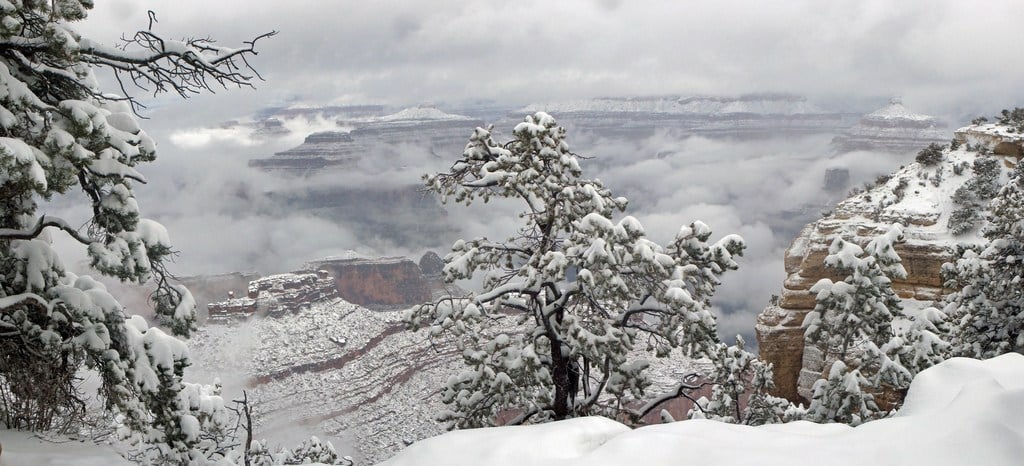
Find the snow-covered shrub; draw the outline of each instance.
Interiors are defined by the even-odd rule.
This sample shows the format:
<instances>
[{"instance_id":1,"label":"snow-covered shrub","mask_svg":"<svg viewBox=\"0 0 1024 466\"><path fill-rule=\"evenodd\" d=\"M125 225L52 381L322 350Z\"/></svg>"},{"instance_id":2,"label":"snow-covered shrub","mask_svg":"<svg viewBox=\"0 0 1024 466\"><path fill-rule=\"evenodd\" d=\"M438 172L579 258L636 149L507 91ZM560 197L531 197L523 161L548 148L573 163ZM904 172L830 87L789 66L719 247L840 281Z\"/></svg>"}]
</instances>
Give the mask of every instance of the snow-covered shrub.
<instances>
[{"instance_id":1,"label":"snow-covered shrub","mask_svg":"<svg viewBox=\"0 0 1024 466\"><path fill-rule=\"evenodd\" d=\"M1024 108L1016 107L1012 110L1003 109L997 118L1000 125L1008 126L1012 130L1014 130L1019 133L1024 131Z\"/></svg>"},{"instance_id":2,"label":"snow-covered shrub","mask_svg":"<svg viewBox=\"0 0 1024 466\"><path fill-rule=\"evenodd\" d=\"M915 160L923 166L932 166L940 164L943 159L943 147L936 143L932 143L917 153Z\"/></svg>"},{"instance_id":3,"label":"snow-covered shrub","mask_svg":"<svg viewBox=\"0 0 1024 466\"><path fill-rule=\"evenodd\" d=\"M427 328L430 338L448 337L458 346L468 367L448 380L441 396L451 409L442 417L453 427L491 426L499 413L517 415L510 423L556 419L593 414L632 414L623 406L631 399L642 399L649 383L644 373L647 363L630 357L631 350L641 344L661 357L680 347L690 356L711 356L717 345L716 320L708 303L723 272L737 268L734 258L744 250L743 240L734 234L710 243L711 229L699 221L683 227L667 247L648 240L640 221L630 216L612 219L626 208L626 198L616 197L598 181L583 179L579 161L565 142L565 132L550 115L540 112L514 127L512 140L501 145L493 139L491 128L476 128L462 156L448 172L424 177L428 188L446 199L467 204L497 196L523 203L522 225L505 241L482 238L457 241L445 259L444 278L448 281L483 276L483 291L464 299L446 298L419 306L405 316L410 329ZM522 330L514 334L497 334L489 328L495 319L512 319Z\"/></svg>"},{"instance_id":4,"label":"snow-covered shrub","mask_svg":"<svg viewBox=\"0 0 1024 466\"><path fill-rule=\"evenodd\" d=\"M959 207L951 213L947 223L947 229L955 236L961 236L975 229L982 217L978 207L972 206Z\"/></svg>"},{"instance_id":5,"label":"snow-covered shrub","mask_svg":"<svg viewBox=\"0 0 1024 466\"><path fill-rule=\"evenodd\" d=\"M978 157L974 161L972 166L973 176L955 191L952 198L953 203L959 207L951 214L946 227L955 235L959 236L975 229L982 217L980 213L984 208L985 204L995 196L999 189L999 179L1002 173L1001 164L995 157Z\"/></svg>"}]
</instances>

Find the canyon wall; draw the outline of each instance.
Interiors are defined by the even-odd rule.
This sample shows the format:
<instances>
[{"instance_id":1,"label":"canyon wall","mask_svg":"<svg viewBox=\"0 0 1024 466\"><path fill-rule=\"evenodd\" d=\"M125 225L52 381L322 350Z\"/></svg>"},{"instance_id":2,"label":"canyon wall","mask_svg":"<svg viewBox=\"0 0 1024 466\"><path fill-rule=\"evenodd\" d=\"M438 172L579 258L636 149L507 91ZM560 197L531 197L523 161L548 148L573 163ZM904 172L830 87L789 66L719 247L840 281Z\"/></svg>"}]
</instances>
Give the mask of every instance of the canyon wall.
<instances>
[{"instance_id":1,"label":"canyon wall","mask_svg":"<svg viewBox=\"0 0 1024 466\"><path fill-rule=\"evenodd\" d=\"M963 235L953 236L947 225L952 211L957 207L951 200L952 194L972 176L971 165L978 155L977 148L969 149L964 145L959 150L947 151L942 162L933 166L923 166L914 162L888 177L880 177L877 185L840 202L831 213L804 227L785 254L784 265L787 276L778 297L758 315L756 330L761 358L774 365L776 394L795 402L808 402L813 384L828 367L823 350L804 343L803 319L817 304L810 288L821 279L842 280L823 265L830 244L837 236L862 246L897 222L904 225L905 242L895 247L908 274L905 279L893 281L893 288L904 300L904 306L938 305L948 290L944 290L940 271L943 264L953 259L953 249L957 243L981 243L981 225ZM957 139L964 143L980 144L992 152L997 146L1004 155L995 154L1004 169L1015 166L1024 136L1000 137L1000 128L984 125L962 128L956 132Z\"/></svg>"}]
</instances>

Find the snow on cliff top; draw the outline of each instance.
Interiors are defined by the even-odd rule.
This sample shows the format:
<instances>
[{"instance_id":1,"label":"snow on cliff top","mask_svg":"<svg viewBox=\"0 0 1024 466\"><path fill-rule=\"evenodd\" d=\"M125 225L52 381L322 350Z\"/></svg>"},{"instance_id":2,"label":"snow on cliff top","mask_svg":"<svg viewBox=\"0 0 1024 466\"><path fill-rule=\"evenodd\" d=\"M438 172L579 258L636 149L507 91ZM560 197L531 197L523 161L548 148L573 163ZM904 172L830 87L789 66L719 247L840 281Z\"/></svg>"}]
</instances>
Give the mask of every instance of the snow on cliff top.
<instances>
[{"instance_id":1,"label":"snow on cliff top","mask_svg":"<svg viewBox=\"0 0 1024 466\"><path fill-rule=\"evenodd\" d=\"M415 465L586 465L590 466L635 464L654 466L686 463L725 465L843 465L898 464L954 465L972 464L1015 465L1024 457L1024 356L1013 353L983 361L955 357L923 372L912 383L904 405L895 416L854 427L838 424L819 425L803 421L786 424L754 427L703 420L684 421L632 429L606 418L590 417L545 424L455 431L415 443L384 464L392 466Z\"/></svg>"},{"instance_id":2,"label":"snow on cliff top","mask_svg":"<svg viewBox=\"0 0 1024 466\"><path fill-rule=\"evenodd\" d=\"M788 95L750 95L752 96L730 97L704 96L686 97L667 96L663 97L609 98L542 103L534 103L518 111L532 113L538 111L545 111L551 113L580 113L584 112L603 113L642 113L712 115L739 114L745 113L769 115L819 114L825 112L807 101L803 97Z\"/></svg>"},{"instance_id":3,"label":"snow on cliff top","mask_svg":"<svg viewBox=\"0 0 1024 466\"><path fill-rule=\"evenodd\" d=\"M986 135L995 137L1008 142L1024 141L1024 134L1009 126L993 123L986 123L988 124L973 125L962 127L956 130L956 134L964 134L968 136L981 135Z\"/></svg>"},{"instance_id":4,"label":"snow on cliff top","mask_svg":"<svg viewBox=\"0 0 1024 466\"><path fill-rule=\"evenodd\" d=\"M895 120L926 121L932 121L936 119L932 116L914 113L903 106L901 99L897 98L893 98L888 105L865 116L864 118L870 120Z\"/></svg>"},{"instance_id":5,"label":"snow on cliff top","mask_svg":"<svg viewBox=\"0 0 1024 466\"><path fill-rule=\"evenodd\" d=\"M380 117L379 120L387 122L404 121L441 120L471 120L472 118L462 115L450 114L433 107L425 106L419 106L404 109L396 113Z\"/></svg>"}]
</instances>

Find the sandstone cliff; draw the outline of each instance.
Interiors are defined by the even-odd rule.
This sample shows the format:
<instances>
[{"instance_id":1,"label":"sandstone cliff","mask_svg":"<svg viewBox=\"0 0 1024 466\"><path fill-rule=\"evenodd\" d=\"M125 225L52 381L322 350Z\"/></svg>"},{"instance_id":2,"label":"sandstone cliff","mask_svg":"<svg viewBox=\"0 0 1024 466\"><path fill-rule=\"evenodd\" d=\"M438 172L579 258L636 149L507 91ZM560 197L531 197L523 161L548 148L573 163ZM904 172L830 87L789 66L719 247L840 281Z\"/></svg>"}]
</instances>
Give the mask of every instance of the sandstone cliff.
<instances>
[{"instance_id":1,"label":"sandstone cliff","mask_svg":"<svg viewBox=\"0 0 1024 466\"><path fill-rule=\"evenodd\" d=\"M761 357L775 366L776 394L797 402L809 400L812 385L827 367L821 350L805 345L802 326L805 315L815 307L815 297L808 290L821 278L843 279L832 274L822 265L830 243L837 235L864 246L873 237L897 222L905 225L906 242L896 247L908 274L907 279L894 281L894 288L904 300L904 306L929 306L944 296L940 271L942 264L952 259L951 247L960 242L979 242L978 227L959 236L951 235L948 222L954 206L951 200L953 193L972 177L970 165L978 155L977 146L969 151L966 145L957 150L947 152L942 163L928 167L913 162L889 177L881 177L878 184L839 203L832 213L804 227L785 254L784 264L787 275L778 300L765 308L758 317L756 327ZM995 137L985 138L971 136L985 128L969 127L957 131L958 138L991 148L1007 141ZM1016 157L997 156L1004 169L1017 163ZM982 131L991 136L995 131Z\"/></svg>"},{"instance_id":2,"label":"sandstone cliff","mask_svg":"<svg viewBox=\"0 0 1024 466\"><path fill-rule=\"evenodd\" d=\"M351 303L367 306L393 306L406 307L423 303L430 300L432 296L430 285L423 275L419 266L411 260L403 257L390 257L375 259L327 259L311 262L305 267L312 270L326 270L333 278L340 297Z\"/></svg>"}]
</instances>

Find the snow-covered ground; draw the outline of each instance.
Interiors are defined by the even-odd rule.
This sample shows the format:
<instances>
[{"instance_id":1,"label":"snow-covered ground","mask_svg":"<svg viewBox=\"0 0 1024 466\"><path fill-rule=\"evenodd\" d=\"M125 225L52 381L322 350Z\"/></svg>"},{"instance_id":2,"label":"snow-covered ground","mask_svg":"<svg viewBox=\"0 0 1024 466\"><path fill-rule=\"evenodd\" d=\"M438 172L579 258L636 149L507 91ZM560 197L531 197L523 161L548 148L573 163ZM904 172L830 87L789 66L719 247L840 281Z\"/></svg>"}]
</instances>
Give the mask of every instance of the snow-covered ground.
<instances>
[{"instance_id":1,"label":"snow-covered ground","mask_svg":"<svg viewBox=\"0 0 1024 466\"><path fill-rule=\"evenodd\" d=\"M445 408L439 396L447 378L466 368L455 347L440 342L432 347L424 334L405 331L401 322L402 310L374 311L337 299L314 303L309 308L276 318L264 318L237 325L207 325L189 340L193 363L185 375L200 383L211 383L219 377L226 397L234 399L247 389L258 419L257 436L289 446L312 434L333 441L339 453L369 462L382 460L394 454L410 442L440 434L445 427L434 419ZM707 361L693 361L679 356L664 359L638 354L634 356L650 359L649 373L652 378L651 396L664 393L681 381L685 373L707 371ZM510 327L501 327L496 331L515 331ZM676 406L677 416L686 413Z\"/></svg>"},{"instance_id":2,"label":"snow-covered ground","mask_svg":"<svg viewBox=\"0 0 1024 466\"><path fill-rule=\"evenodd\" d=\"M134 464L118 455L112 447L56 437L44 437L28 432L0 429L0 444L2 448L0 455L0 466L62 466L66 465L87 466L106 466L131 465Z\"/></svg>"},{"instance_id":3,"label":"snow-covered ground","mask_svg":"<svg viewBox=\"0 0 1024 466\"><path fill-rule=\"evenodd\" d=\"M954 358L923 372L914 380L902 409L893 417L867 423L855 428L839 424L819 425L803 421L780 425L748 427L703 420L684 421L632 429L606 418L582 418L550 424L457 431L416 443L383 464L391 466L464 465L638 465L649 466L685 464L742 465L822 465L910 465L1019 465L1024 457L1024 356L1015 353L984 361Z\"/></svg>"}]
</instances>

